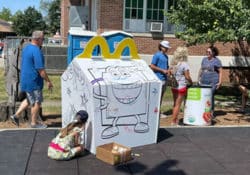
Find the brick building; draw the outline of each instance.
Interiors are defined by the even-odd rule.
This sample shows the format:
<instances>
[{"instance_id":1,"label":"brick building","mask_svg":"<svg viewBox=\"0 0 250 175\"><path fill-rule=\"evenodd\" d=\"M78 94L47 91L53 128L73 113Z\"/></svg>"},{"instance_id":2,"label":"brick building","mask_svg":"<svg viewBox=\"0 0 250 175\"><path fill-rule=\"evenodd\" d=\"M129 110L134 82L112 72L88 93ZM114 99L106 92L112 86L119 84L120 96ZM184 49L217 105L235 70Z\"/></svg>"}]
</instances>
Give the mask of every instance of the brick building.
<instances>
[{"instance_id":1,"label":"brick building","mask_svg":"<svg viewBox=\"0 0 250 175\"><path fill-rule=\"evenodd\" d=\"M72 21L81 21L83 24L85 29L101 33L105 31L116 30L122 30L132 34L137 46L139 54L143 55L143 57L150 59L157 50L158 48L158 43L162 40L168 40L171 44L172 49L168 50L171 56L177 47L184 44L184 42L174 37L174 33L176 29L172 24L169 24L165 16L163 15L162 10L168 10L175 0L61 0L61 33L63 37L67 37L69 27L75 25ZM190 56L189 61L193 70L193 77L196 77L201 60L209 44L205 44L203 45L198 45L189 47L189 54ZM236 46L232 43L228 43L224 44L220 43L215 43L220 52L220 58L222 61L223 66L227 67L232 65L233 63L232 49ZM162 28L161 32L152 32L152 25L160 23ZM229 81L226 74L224 81ZM79 14L80 18L74 18ZM81 15L85 15L81 20Z\"/></svg>"}]
</instances>

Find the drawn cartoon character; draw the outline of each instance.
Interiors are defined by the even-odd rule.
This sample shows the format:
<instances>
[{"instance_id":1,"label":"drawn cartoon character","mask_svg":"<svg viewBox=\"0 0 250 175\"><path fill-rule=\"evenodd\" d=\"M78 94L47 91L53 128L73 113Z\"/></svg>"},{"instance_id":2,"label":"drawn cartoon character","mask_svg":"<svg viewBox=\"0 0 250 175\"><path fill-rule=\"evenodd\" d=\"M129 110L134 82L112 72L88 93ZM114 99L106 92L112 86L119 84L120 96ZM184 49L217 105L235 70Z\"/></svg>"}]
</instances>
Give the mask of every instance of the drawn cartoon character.
<instances>
[{"instance_id":1,"label":"drawn cartoon character","mask_svg":"<svg viewBox=\"0 0 250 175\"><path fill-rule=\"evenodd\" d=\"M144 133L149 131L148 118L149 93L150 89L149 83L146 76L143 71L143 67L140 67L140 65L135 65L131 64L126 66L113 66L101 67L93 69L90 68L89 71L93 78L92 83L94 87L93 92L97 105L97 109L95 109L101 113L102 126L107 126L102 132L101 138L107 139L115 136L119 134L119 126L127 126L134 125L134 132L139 133Z\"/></svg>"}]
</instances>

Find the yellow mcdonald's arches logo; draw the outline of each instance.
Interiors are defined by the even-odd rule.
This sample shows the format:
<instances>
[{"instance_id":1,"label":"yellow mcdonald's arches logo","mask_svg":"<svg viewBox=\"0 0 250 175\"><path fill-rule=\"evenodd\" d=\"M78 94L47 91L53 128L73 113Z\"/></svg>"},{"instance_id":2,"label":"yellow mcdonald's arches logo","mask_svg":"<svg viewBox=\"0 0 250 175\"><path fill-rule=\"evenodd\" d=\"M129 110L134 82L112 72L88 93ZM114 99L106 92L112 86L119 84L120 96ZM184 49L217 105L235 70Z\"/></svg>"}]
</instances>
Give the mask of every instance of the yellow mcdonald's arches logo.
<instances>
[{"instance_id":1,"label":"yellow mcdonald's arches logo","mask_svg":"<svg viewBox=\"0 0 250 175\"><path fill-rule=\"evenodd\" d=\"M119 59L124 49L127 47L130 49L130 54L132 59L137 59L141 58L139 57L135 43L131 38L126 38L121 41L117 46L114 52L110 54L110 50L107 42L104 37L100 36L95 36L87 43L85 48L83 52L76 57L79 58L90 58L92 57L92 53L95 47L99 45L100 48L102 52L102 57L106 58Z\"/></svg>"}]
</instances>

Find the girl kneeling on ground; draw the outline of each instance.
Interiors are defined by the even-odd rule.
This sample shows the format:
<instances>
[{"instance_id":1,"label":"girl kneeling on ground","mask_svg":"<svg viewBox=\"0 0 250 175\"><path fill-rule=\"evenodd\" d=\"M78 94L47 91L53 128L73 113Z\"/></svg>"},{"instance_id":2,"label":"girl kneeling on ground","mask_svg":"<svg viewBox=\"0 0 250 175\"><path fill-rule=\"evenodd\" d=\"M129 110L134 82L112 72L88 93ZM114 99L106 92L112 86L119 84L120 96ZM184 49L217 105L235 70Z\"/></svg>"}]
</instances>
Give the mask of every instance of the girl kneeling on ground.
<instances>
[{"instance_id":1,"label":"girl kneeling on ground","mask_svg":"<svg viewBox=\"0 0 250 175\"><path fill-rule=\"evenodd\" d=\"M84 147L82 142L81 144L81 135L84 135L85 124L86 124L88 118L88 114L85 110L80 110L80 111L76 113L76 118L73 122L69 123L66 127L61 129L57 136L50 142L48 149L48 157L52 159L59 160L67 160L71 159L75 156L78 155L84 151Z\"/></svg>"}]
</instances>

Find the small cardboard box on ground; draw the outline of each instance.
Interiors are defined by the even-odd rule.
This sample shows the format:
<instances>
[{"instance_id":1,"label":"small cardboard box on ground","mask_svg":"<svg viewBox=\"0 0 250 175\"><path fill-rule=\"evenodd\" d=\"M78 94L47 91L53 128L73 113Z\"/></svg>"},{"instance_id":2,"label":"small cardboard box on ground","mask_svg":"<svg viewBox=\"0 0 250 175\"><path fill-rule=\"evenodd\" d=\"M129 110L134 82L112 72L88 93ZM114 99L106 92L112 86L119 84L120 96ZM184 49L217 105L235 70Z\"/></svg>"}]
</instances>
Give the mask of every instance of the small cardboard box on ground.
<instances>
[{"instance_id":1,"label":"small cardboard box on ground","mask_svg":"<svg viewBox=\"0 0 250 175\"><path fill-rule=\"evenodd\" d=\"M131 154L131 148L124 146L114 142L113 142L111 143L110 143L98 146L96 149L96 157L101 160L109 164L114 165L127 162L128 161L132 159Z\"/></svg>"}]
</instances>

